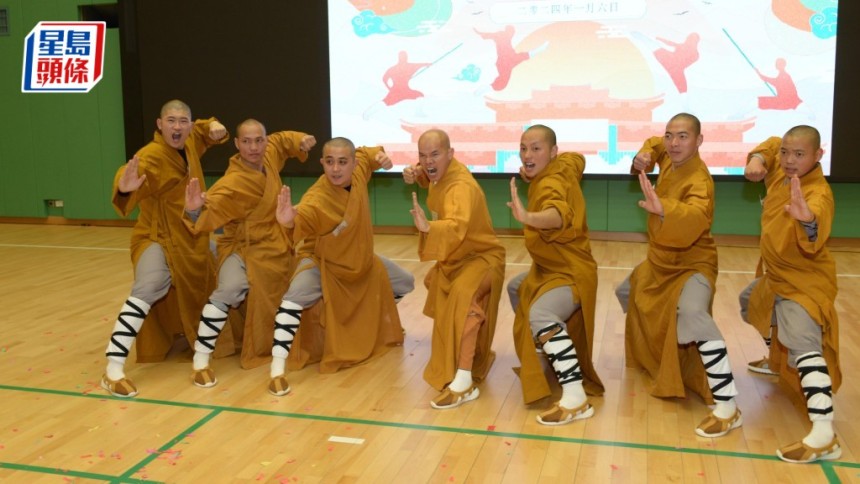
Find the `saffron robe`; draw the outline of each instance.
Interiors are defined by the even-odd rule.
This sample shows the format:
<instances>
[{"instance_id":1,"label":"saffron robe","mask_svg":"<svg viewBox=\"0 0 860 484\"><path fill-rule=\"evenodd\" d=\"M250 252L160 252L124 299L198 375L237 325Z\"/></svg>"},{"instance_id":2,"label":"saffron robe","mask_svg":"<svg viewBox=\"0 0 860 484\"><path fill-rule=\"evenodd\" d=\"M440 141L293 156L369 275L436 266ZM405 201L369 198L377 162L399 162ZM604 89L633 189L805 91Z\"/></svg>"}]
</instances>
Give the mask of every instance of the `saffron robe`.
<instances>
[{"instance_id":1,"label":"saffron robe","mask_svg":"<svg viewBox=\"0 0 860 484\"><path fill-rule=\"evenodd\" d=\"M167 295L152 306L136 339L137 362L162 361L170 349L177 334L183 334L192 348L196 337L200 313L215 285L215 267L209 244L209 233L191 234L184 226L183 219L186 185L191 178L198 178L205 189L200 158L209 147L224 142L230 137L226 134L222 139L215 141L209 137L209 126L216 118L196 121L185 143L185 160L175 148L167 144L160 133L156 131L153 140L136 153L140 160L138 170L140 175L146 175L146 179L138 189L128 194L120 194L118 184L126 166L119 167L113 185L112 203L118 214L127 218L137 206L141 208L131 235L131 259L135 269L143 252L153 243L158 243L162 248L170 271L171 285ZM225 340L215 347L215 356L221 356L232 353L232 341Z\"/></svg>"},{"instance_id":2,"label":"saffron robe","mask_svg":"<svg viewBox=\"0 0 860 484\"><path fill-rule=\"evenodd\" d=\"M685 397L685 385L702 397L707 404L714 404L702 361L695 344L679 345L677 338L677 308L683 286L692 275L699 272L707 279L712 289L710 308L716 286L718 261L715 243L710 232L714 208L714 184L707 167L698 154L677 168L673 166L660 137L652 137L645 142L640 152L650 152L652 162L647 171L651 171L656 163L660 168L655 190L664 208L664 217L649 213L647 225L649 246L646 259L635 268L630 278L630 298L625 331L626 366L645 368L651 377L647 387L650 394L659 397Z\"/></svg>"},{"instance_id":3,"label":"saffron robe","mask_svg":"<svg viewBox=\"0 0 860 484\"><path fill-rule=\"evenodd\" d=\"M429 293L422 312L434 320L430 359L424 371L424 379L434 388L440 391L452 381L456 372L460 354L461 338L473 297L488 274L491 278L491 290L484 309L486 319L479 329L472 369L473 380L480 381L486 377L495 358L491 345L494 336L499 302L504 281L505 251L495 234L483 191L467 168L453 158L441 180L429 186L427 205L431 212L430 231L420 233L418 254L421 261L437 260L424 279ZM421 186L427 186L427 181L422 172Z\"/></svg>"},{"instance_id":4,"label":"saffron robe","mask_svg":"<svg viewBox=\"0 0 860 484\"><path fill-rule=\"evenodd\" d=\"M185 217L186 224L193 233L210 232L223 226L223 235L217 239L218 268L233 253L240 255L245 264L249 289L244 305L244 319L239 311L231 310L230 324L235 342L241 341L241 367L248 369L258 367L271 361L271 351L274 334L274 316L295 269L294 248L275 217L278 196L282 183L279 172L283 169L288 158L294 157L304 162L309 155L298 148L305 133L285 131L270 134L262 163L264 172L244 162L239 154L232 156L225 174L206 192L205 203L195 223Z\"/></svg>"},{"instance_id":5,"label":"saffron robe","mask_svg":"<svg viewBox=\"0 0 860 484\"><path fill-rule=\"evenodd\" d=\"M584 157L577 153L563 153L554 159L529 183L527 208L528 212L538 212L551 208L557 210L562 220L562 226L554 229L537 229L526 224L523 229L526 247L533 260L530 269L519 289L519 304L516 310L513 328L515 348L522 366L517 371L522 385L524 401L530 403L550 395L551 391L540 360L535 350L535 343L529 320L529 312L533 303L548 291L560 287L570 287L571 295L582 306L566 322L567 331L573 342L583 376L583 386L590 395L602 395L604 389L591 360L594 338L594 320L597 286L597 265L591 253L584 198L579 184L586 164Z\"/></svg>"},{"instance_id":6,"label":"saffron robe","mask_svg":"<svg viewBox=\"0 0 860 484\"><path fill-rule=\"evenodd\" d=\"M761 255L757 276L760 280L749 297L749 321L765 337L769 335L776 295L800 304L822 329L822 350L832 381L834 392L840 387L842 376L839 362L838 317L835 305L837 286L835 262L827 246L831 231L835 209L834 196L819 164L800 179L803 195L818 224L818 235L815 242L810 242L804 228L783 209L790 203L790 180L781 168L779 152L782 138L771 137L753 150L764 158L767 174L765 180L767 194L762 204L760 249ZM788 351L774 334L771 346L770 367L779 373L783 382L802 393L797 372L788 366Z\"/></svg>"},{"instance_id":7,"label":"saffron robe","mask_svg":"<svg viewBox=\"0 0 860 484\"><path fill-rule=\"evenodd\" d=\"M324 174L306 191L298 205L294 226L288 233L294 243L305 241L298 250L297 259L311 258L321 272L322 300L304 312L287 361L288 368L294 371L319 360L321 373L332 373L341 368L356 365L387 352L391 346L403 345L403 332L387 272L382 262L373 252L373 235L367 186L373 171L381 166L374 160L381 147L370 148L363 147L356 150L356 165L349 190L333 185ZM300 266L297 271L307 269Z\"/></svg>"}]
</instances>

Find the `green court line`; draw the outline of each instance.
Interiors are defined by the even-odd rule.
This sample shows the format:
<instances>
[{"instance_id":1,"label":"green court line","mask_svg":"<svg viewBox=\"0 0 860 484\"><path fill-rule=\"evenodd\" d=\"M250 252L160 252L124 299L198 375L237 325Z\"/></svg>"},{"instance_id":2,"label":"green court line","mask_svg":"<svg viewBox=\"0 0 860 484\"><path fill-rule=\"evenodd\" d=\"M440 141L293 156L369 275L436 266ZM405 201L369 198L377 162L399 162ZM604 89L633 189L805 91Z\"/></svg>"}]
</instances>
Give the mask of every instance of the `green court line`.
<instances>
[{"instance_id":1,"label":"green court line","mask_svg":"<svg viewBox=\"0 0 860 484\"><path fill-rule=\"evenodd\" d=\"M0 469L10 469L28 472L46 474L50 474L67 477L72 477L95 480L100 480L112 482L118 482L116 476L102 474L48 467L27 465L4 462L0 462ZM123 479L123 483L157 484L160 481L153 481L133 478Z\"/></svg>"},{"instance_id":2,"label":"green court line","mask_svg":"<svg viewBox=\"0 0 860 484\"><path fill-rule=\"evenodd\" d=\"M78 392L13 386L0 384L0 390L6 390L48 394L149 404L175 406L187 408L208 410L213 411L190 428L196 429L222 412L226 412L330 422L425 431L431 431L495 437L507 437L515 439L555 442L611 447L728 457L780 461L775 454L758 454L695 448L577 438L474 429L371 420L353 418L252 409L206 404L200 404L138 398L122 398L105 395L82 394ZM839 482L832 467L860 468L860 463L852 462L829 461L817 463L831 482ZM184 437L191 430L187 430L161 449L166 450ZM150 463L154 457L144 460Z\"/></svg>"},{"instance_id":3,"label":"green court line","mask_svg":"<svg viewBox=\"0 0 860 484\"><path fill-rule=\"evenodd\" d=\"M118 478L124 481L151 462L158 458L161 454L180 442L189 435L216 416L221 413L225 409L219 408L213 410L206 416L199 420L158 449L157 453L153 453L128 470Z\"/></svg>"},{"instance_id":4,"label":"green court line","mask_svg":"<svg viewBox=\"0 0 860 484\"><path fill-rule=\"evenodd\" d=\"M693 448L677 447L626 442L620 442L557 436L508 432L417 424L369 420L344 417L337 417L309 414L297 414L286 412L236 408L229 408L230 412L269 416L275 416L318 421L324 421L362 425L425 431L432 431L494 437L507 437L515 439L544 441L613 447L628 448L640 450L651 450L710 455L768 460L780 460L775 455L757 454Z\"/></svg>"},{"instance_id":5,"label":"green court line","mask_svg":"<svg viewBox=\"0 0 860 484\"><path fill-rule=\"evenodd\" d=\"M834 466L847 467L860 467L860 466L848 466L842 465L841 466L839 462L825 461L820 462L820 466L822 469L829 484L841 484L841 480L838 475L833 468Z\"/></svg>"}]
</instances>

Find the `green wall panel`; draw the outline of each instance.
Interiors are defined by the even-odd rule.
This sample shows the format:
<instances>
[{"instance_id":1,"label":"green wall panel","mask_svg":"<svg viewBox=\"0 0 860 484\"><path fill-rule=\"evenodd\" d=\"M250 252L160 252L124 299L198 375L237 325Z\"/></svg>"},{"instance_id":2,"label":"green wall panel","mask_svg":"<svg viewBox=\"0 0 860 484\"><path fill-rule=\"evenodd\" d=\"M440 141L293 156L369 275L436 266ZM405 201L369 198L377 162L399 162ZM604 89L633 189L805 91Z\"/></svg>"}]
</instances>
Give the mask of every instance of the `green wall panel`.
<instances>
[{"instance_id":1,"label":"green wall panel","mask_svg":"<svg viewBox=\"0 0 860 484\"><path fill-rule=\"evenodd\" d=\"M69 171L67 162L79 154L73 149L67 149L73 138L73 132L77 126L67 124L65 117L66 112L64 98L73 94L47 93L30 93L25 95L29 97L29 106L33 130L46 135L38 142L33 143L33 160L39 172L50 176L37 176L36 183L36 193L37 201L52 198L61 199L65 198L64 191L69 175Z\"/></svg>"},{"instance_id":2,"label":"green wall panel","mask_svg":"<svg viewBox=\"0 0 860 484\"><path fill-rule=\"evenodd\" d=\"M318 177L288 177L283 179L285 184L289 186L291 190L292 199L293 203L298 203L302 195L317 181Z\"/></svg>"},{"instance_id":3,"label":"green wall panel","mask_svg":"<svg viewBox=\"0 0 860 484\"><path fill-rule=\"evenodd\" d=\"M34 168L33 185L34 190L30 192L32 216L43 217L49 215L48 209L44 202L46 198L63 198L62 193L64 180L68 178L68 170L64 162L64 152L63 147L66 141L67 131L64 121L63 97L68 94L50 93L20 93L26 99L31 131L29 135L31 139L31 162ZM62 15L65 6L55 1L44 2L22 2L23 26L21 33L22 39L41 20L77 20L77 14L71 17ZM18 62L18 82L21 83L21 62ZM17 55L20 60L23 55L23 42Z\"/></svg>"},{"instance_id":4,"label":"green wall panel","mask_svg":"<svg viewBox=\"0 0 860 484\"><path fill-rule=\"evenodd\" d=\"M397 226L413 226L413 220L409 211L412 205L411 194L417 190L417 185L408 185L404 183L401 177L376 177L371 182L371 191L370 196L372 207L372 216L374 225ZM422 202L426 193L421 195Z\"/></svg>"},{"instance_id":5,"label":"green wall panel","mask_svg":"<svg viewBox=\"0 0 860 484\"><path fill-rule=\"evenodd\" d=\"M836 183L831 185L834 194L836 210L832 232L832 237L851 237L855 238L860 237L860 184L844 183Z\"/></svg>"},{"instance_id":6,"label":"green wall panel","mask_svg":"<svg viewBox=\"0 0 860 484\"><path fill-rule=\"evenodd\" d=\"M111 189L115 173L118 167L126 162L125 155L125 136L123 123L116 120L123 120L122 84L119 33L118 29L108 29L106 34L105 67L102 81L93 89L98 105L96 125L93 130L99 130L97 164L99 173L93 178L92 183L98 183L98 188L93 188L98 195L98 203L91 206L93 216L84 218L111 218L115 216L115 212L110 203Z\"/></svg>"},{"instance_id":7,"label":"green wall panel","mask_svg":"<svg viewBox=\"0 0 860 484\"><path fill-rule=\"evenodd\" d=\"M760 183L754 183L742 181L724 181L715 184L715 213L711 233L720 234L751 235L758 235L760 231L760 224L761 208L759 195L764 196L764 185Z\"/></svg>"},{"instance_id":8,"label":"green wall panel","mask_svg":"<svg viewBox=\"0 0 860 484\"><path fill-rule=\"evenodd\" d=\"M509 179L481 179L479 182L483 189L487 200L487 204L494 227L501 228L510 228L520 224L512 218L510 208L506 205L511 199ZM520 187L520 191L525 199L524 194L528 192L526 187Z\"/></svg>"},{"instance_id":9,"label":"green wall panel","mask_svg":"<svg viewBox=\"0 0 860 484\"><path fill-rule=\"evenodd\" d=\"M594 180L583 180L581 186L586 202L587 221L590 230L599 231L608 231L608 180L592 179Z\"/></svg>"},{"instance_id":10,"label":"green wall panel","mask_svg":"<svg viewBox=\"0 0 860 484\"><path fill-rule=\"evenodd\" d=\"M607 207L606 220L606 230L614 232L646 232L646 212L638 207L638 201L642 199L641 188L637 179L632 176L630 180L608 180L606 203ZM586 203L591 204L592 200L588 199Z\"/></svg>"},{"instance_id":11,"label":"green wall panel","mask_svg":"<svg viewBox=\"0 0 860 484\"><path fill-rule=\"evenodd\" d=\"M0 37L0 64L3 68L0 72L0 105L4 114L0 118L0 161L0 214L15 217L33 216L39 208L33 195L36 191L36 169L33 154L34 137L40 139L48 134L36 130L32 122L27 100L21 92L21 78L24 35L32 28L32 24L25 28L25 14L20 0L3 2L9 9L9 23L11 35Z\"/></svg>"}]
</instances>

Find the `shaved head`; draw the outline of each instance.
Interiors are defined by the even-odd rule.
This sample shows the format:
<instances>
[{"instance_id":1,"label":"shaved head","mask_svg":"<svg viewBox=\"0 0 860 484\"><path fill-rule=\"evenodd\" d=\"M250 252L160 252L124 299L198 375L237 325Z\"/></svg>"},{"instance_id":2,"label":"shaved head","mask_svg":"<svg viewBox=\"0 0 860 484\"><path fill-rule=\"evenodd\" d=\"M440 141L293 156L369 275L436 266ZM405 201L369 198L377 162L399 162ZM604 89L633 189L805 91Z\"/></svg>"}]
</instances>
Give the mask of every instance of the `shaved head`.
<instances>
[{"instance_id":1,"label":"shaved head","mask_svg":"<svg viewBox=\"0 0 860 484\"><path fill-rule=\"evenodd\" d=\"M188 114L189 119L191 116L191 110L189 106L185 103L179 100L174 99L167 102L162 106L160 113L160 117L164 117L168 110L173 110L182 111Z\"/></svg>"},{"instance_id":2,"label":"shaved head","mask_svg":"<svg viewBox=\"0 0 860 484\"><path fill-rule=\"evenodd\" d=\"M450 149L451 146L449 137L447 133L443 130L434 128L426 131L419 137L418 143L421 144L422 140L426 141L431 139L438 140L438 144L441 149L446 150Z\"/></svg>"},{"instance_id":3,"label":"shaved head","mask_svg":"<svg viewBox=\"0 0 860 484\"><path fill-rule=\"evenodd\" d=\"M323 152L328 148L349 148L351 156L355 157L355 146L353 142L347 138L343 137L336 137L326 142L323 146Z\"/></svg>"},{"instance_id":4,"label":"shaved head","mask_svg":"<svg viewBox=\"0 0 860 484\"><path fill-rule=\"evenodd\" d=\"M557 140L556 133L552 129L547 126L541 124L537 124L528 128L525 132L526 133L533 131L538 131L542 133L545 140L549 143L550 147L557 145Z\"/></svg>"},{"instance_id":5,"label":"shaved head","mask_svg":"<svg viewBox=\"0 0 860 484\"><path fill-rule=\"evenodd\" d=\"M788 130L782 138L794 137L805 138L811 141L812 147L816 150L820 149L821 142L820 133L816 128L806 125L798 125Z\"/></svg>"},{"instance_id":6,"label":"shaved head","mask_svg":"<svg viewBox=\"0 0 860 484\"><path fill-rule=\"evenodd\" d=\"M250 118L243 121L237 125L236 132L237 137L241 136L243 128L252 127L257 127L261 129L264 135L266 134L266 129L264 125L260 122L252 118Z\"/></svg>"},{"instance_id":7,"label":"shaved head","mask_svg":"<svg viewBox=\"0 0 860 484\"><path fill-rule=\"evenodd\" d=\"M674 121L681 120L685 120L691 123L694 131L692 136L697 136L701 134L701 123L699 119L695 116L691 114L687 113L680 113L673 116L669 121L670 123Z\"/></svg>"}]
</instances>

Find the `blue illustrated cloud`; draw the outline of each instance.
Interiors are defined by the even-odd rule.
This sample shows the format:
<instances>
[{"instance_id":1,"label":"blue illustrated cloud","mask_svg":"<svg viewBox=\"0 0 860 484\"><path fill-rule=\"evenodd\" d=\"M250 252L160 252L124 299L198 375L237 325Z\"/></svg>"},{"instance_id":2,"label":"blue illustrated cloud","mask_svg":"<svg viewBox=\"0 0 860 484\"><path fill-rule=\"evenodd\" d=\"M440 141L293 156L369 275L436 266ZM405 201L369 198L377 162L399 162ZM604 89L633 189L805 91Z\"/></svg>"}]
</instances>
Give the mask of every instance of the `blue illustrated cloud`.
<instances>
[{"instance_id":1,"label":"blue illustrated cloud","mask_svg":"<svg viewBox=\"0 0 860 484\"><path fill-rule=\"evenodd\" d=\"M353 17L352 21L352 25L355 32L359 37L367 37L374 34L378 34L383 35L392 32L392 29L378 16L373 12L369 10L365 10L360 12L357 16Z\"/></svg>"},{"instance_id":2,"label":"blue illustrated cloud","mask_svg":"<svg viewBox=\"0 0 860 484\"><path fill-rule=\"evenodd\" d=\"M469 64L461 70L455 78L456 80L460 80L472 82L476 82L480 79L481 69L474 64Z\"/></svg>"},{"instance_id":3,"label":"blue illustrated cloud","mask_svg":"<svg viewBox=\"0 0 860 484\"><path fill-rule=\"evenodd\" d=\"M812 33L817 37L824 39L830 38L835 36L837 31L837 23L838 17L836 8L830 7L818 12L810 17L810 24Z\"/></svg>"}]
</instances>

